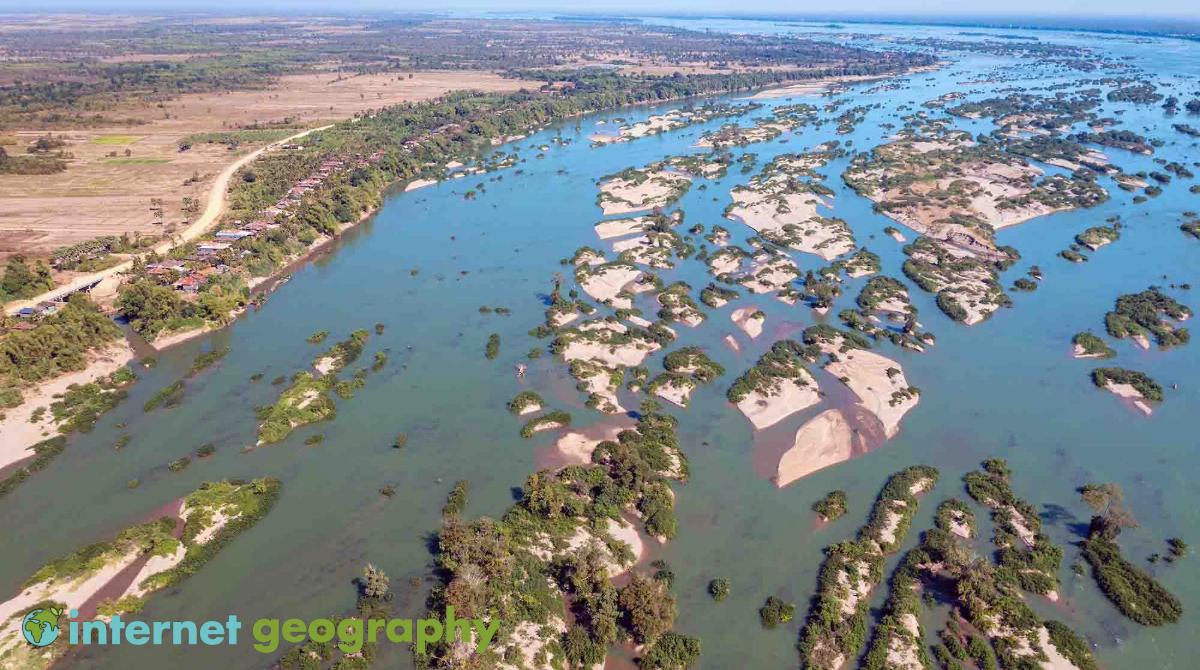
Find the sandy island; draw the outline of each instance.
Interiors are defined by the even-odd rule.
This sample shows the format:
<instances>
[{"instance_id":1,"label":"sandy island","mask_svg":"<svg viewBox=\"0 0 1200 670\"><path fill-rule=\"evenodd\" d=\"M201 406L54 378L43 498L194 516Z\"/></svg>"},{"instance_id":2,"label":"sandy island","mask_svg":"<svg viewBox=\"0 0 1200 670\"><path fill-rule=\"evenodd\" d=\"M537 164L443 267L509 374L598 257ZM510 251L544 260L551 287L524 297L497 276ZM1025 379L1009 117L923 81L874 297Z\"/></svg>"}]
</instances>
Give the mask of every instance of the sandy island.
<instances>
[{"instance_id":1,"label":"sandy island","mask_svg":"<svg viewBox=\"0 0 1200 670\"><path fill-rule=\"evenodd\" d=\"M781 488L814 472L849 459L853 456L853 430L838 409L828 409L807 422L796 432L793 446L786 451L780 460L775 478L776 485Z\"/></svg>"},{"instance_id":2,"label":"sandy island","mask_svg":"<svg viewBox=\"0 0 1200 670\"><path fill-rule=\"evenodd\" d=\"M791 379L781 379L768 395L755 390L751 392L736 404L738 408L753 425L755 429L761 430L775 424L796 412L817 404L820 400L820 394L816 381L804 370L799 381Z\"/></svg>"},{"instance_id":3,"label":"sandy island","mask_svg":"<svg viewBox=\"0 0 1200 670\"><path fill-rule=\"evenodd\" d=\"M766 318L764 313L756 307L745 307L734 310L731 314L731 320L749 336L753 339L759 337L763 331Z\"/></svg>"}]
</instances>

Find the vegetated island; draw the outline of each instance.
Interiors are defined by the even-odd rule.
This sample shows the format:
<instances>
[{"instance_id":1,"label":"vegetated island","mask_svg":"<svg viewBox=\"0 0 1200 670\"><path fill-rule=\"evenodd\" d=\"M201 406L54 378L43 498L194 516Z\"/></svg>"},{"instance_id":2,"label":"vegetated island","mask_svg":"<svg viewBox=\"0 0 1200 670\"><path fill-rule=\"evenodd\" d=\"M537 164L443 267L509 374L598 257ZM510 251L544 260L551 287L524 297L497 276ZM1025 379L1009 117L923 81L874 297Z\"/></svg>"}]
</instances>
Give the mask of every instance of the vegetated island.
<instances>
[{"instance_id":1,"label":"vegetated island","mask_svg":"<svg viewBox=\"0 0 1200 670\"><path fill-rule=\"evenodd\" d=\"M1058 601L1059 583L1058 579L1063 553L1042 531L1040 518L1034 506L1014 495L1009 483L1012 473L1003 459L992 458L985 461L981 469L964 475L965 488L972 499L991 510L994 525L993 544L996 549L996 574L998 578L1020 586L1022 589L1043 595L1053 601Z\"/></svg>"},{"instance_id":2,"label":"vegetated island","mask_svg":"<svg viewBox=\"0 0 1200 670\"><path fill-rule=\"evenodd\" d=\"M1116 300L1115 309L1105 314L1105 327L1110 336L1120 339L1132 339L1143 349L1150 349L1149 337L1153 336L1161 350L1185 344L1190 340L1189 330L1168 322L1167 318L1181 322L1191 317L1192 312L1189 308L1163 293L1155 286L1139 293L1123 295Z\"/></svg>"},{"instance_id":3,"label":"vegetated island","mask_svg":"<svg viewBox=\"0 0 1200 670\"><path fill-rule=\"evenodd\" d=\"M941 122L910 121L897 139L854 157L843 175L845 183L876 203L877 210L923 235L905 250L910 257L903 270L924 290L938 294L938 306L954 319L970 325L981 322L1000 307L1011 304L997 280L997 272L1016 260L1016 251L996 246L993 231L1054 212L1100 204L1108 194L1091 180L1059 175L1047 176L991 136L974 139L967 133L947 129Z\"/></svg>"},{"instance_id":4,"label":"vegetated island","mask_svg":"<svg viewBox=\"0 0 1200 670\"><path fill-rule=\"evenodd\" d=\"M1074 358L1090 358L1105 359L1114 357L1116 353L1103 339L1088 331L1084 331L1072 336L1073 354Z\"/></svg>"},{"instance_id":5,"label":"vegetated island","mask_svg":"<svg viewBox=\"0 0 1200 670\"><path fill-rule=\"evenodd\" d=\"M4 623L0 638L0 661L5 667L48 668L68 649L62 644L45 650L25 643L18 620L35 608L53 608L65 612L78 608L82 620L141 611L147 598L155 592L175 586L193 574L244 531L249 530L271 510L282 486L277 479L267 478L248 482L231 480L205 483L183 499L171 515L124 529L110 540L97 542L47 563L24 582L18 595L0 604L0 622Z\"/></svg>"},{"instance_id":6,"label":"vegetated island","mask_svg":"<svg viewBox=\"0 0 1200 670\"><path fill-rule=\"evenodd\" d=\"M799 638L801 668L839 668L860 654L864 644L871 591L883 580L882 570L887 555L896 551L908 531L919 504L919 495L932 489L938 478L937 470L927 466L912 466L891 476L885 484L872 508L868 522L858 530L855 539L826 547L826 557L819 571L817 591Z\"/></svg>"},{"instance_id":7,"label":"vegetated island","mask_svg":"<svg viewBox=\"0 0 1200 670\"><path fill-rule=\"evenodd\" d=\"M367 372L365 368L356 372L352 379L338 379L338 373L360 357L369 337L368 331L361 329L353 332L314 360L310 370L303 370L294 374L288 387L282 391L274 404L257 408L259 423L257 447L282 441L296 429L316 422L333 419L336 414L336 406L329 392L334 392L343 400L351 398L355 390L364 386Z\"/></svg>"},{"instance_id":8,"label":"vegetated island","mask_svg":"<svg viewBox=\"0 0 1200 670\"><path fill-rule=\"evenodd\" d=\"M726 217L743 223L754 230L765 240L779 246L817 255L828 260L853 251L857 245L846 221L819 215L818 208L828 208L833 191L820 183L822 178L814 169L845 153L834 145L823 145L813 152L804 154L784 154L776 157L745 185L737 187L731 193L733 201L726 209Z\"/></svg>"},{"instance_id":9,"label":"vegetated island","mask_svg":"<svg viewBox=\"0 0 1200 670\"><path fill-rule=\"evenodd\" d=\"M1153 413L1152 403L1160 402L1164 399L1162 387L1154 380L1144 373L1119 367L1094 368L1091 375L1092 381L1096 386L1131 402L1133 406L1147 416Z\"/></svg>"},{"instance_id":10,"label":"vegetated island","mask_svg":"<svg viewBox=\"0 0 1200 670\"><path fill-rule=\"evenodd\" d=\"M1180 600L1148 574L1122 557L1117 538L1124 528L1136 527L1137 521L1125 506L1121 489L1116 484L1088 484L1079 489L1082 498L1096 514L1091 519L1087 538L1080 542L1083 557L1092 568L1092 575L1105 596L1128 618L1145 626L1156 626L1178 622L1183 610Z\"/></svg>"},{"instance_id":11,"label":"vegetated island","mask_svg":"<svg viewBox=\"0 0 1200 670\"><path fill-rule=\"evenodd\" d=\"M621 589L611 579L627 571L642 558L646 541L629 519L636 520L646 535L667 541L677 533L671 480L686 481L687 463L678 445L674 418L656 413L645 413L634 428L622 431L616 440L599 443L587 464L537 472L527 477L521 499L500 519L461 520L455 514L444 518L438 537L436 560L444 579L431 593L430 610L440 617L450 605L458 612L489 611L506 623L486 653L501 658L516 658L528 668L568 663L577 667L603 664L610 646L629 637L638 645L643 667L684 667L694 661L700 647L697 640L669 631L676 617L676 604L668 583L636 571ZM439 663L453 658L468 662L476 653L473 646L458 643L434 648L429 661ZM568 607L586 612L586 616L570 617ZM687 649L686 658L668 659L681 649Z\"/></svg>"},{"instance_id":12,"label":"vegetated island","mask_svg":"<svg viewBox=\"0 0 1200 670\"><path fill-rule=\"evenodd\" d=\"M678 406L684 407L688 405L691 392L700 385L709 383L725 373L724 368L709 358L702 349L696 346L688 346L669 353L663 358L663 365L666 371L650 381L646 388L647 392L664 399Z\"/></svg>"}]
</instances>

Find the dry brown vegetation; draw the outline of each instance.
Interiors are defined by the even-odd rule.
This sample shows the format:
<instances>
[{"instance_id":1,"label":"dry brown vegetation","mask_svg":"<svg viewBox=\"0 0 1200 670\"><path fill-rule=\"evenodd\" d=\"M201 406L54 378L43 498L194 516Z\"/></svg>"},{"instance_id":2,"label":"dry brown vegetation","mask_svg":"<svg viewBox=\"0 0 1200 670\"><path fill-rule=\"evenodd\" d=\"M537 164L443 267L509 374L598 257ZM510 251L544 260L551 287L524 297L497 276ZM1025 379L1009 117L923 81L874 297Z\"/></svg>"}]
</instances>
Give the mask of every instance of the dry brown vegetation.
<instances>
[{"instance_id":1,"label":"dry brown vegetation","mask_svg":"<svg viewBox=\"0 0 1200 670\"><path fill-rule=\"evenodd\" d=\"M154 236L182 226L185 217L182 207L183 197L204 199L215 177L228 163L265 142L245 142L233 151L227 144L194 143L189 151L180 152L179 143L193 134L230 131L260 124L281 124L298 129L352 116L363 111L401 102L429 99L453 90L513 91L531 83L478 71L431 71L406 74L348 75L328 72L285 76L267 90L188 94L154 107L127 103L111 115L141 120L140 124L64 130L53 134L67 141L64 151L73 156L66 171L49 175L7 175L0 182L0 259L19 253L35 256L46 256L55 248L104 235L138 232ZM21 148L46 132L16 129L6 132ZM163 199L163 224L158 224L150 208L155 197Z\"/></svg>"}]
</instances>

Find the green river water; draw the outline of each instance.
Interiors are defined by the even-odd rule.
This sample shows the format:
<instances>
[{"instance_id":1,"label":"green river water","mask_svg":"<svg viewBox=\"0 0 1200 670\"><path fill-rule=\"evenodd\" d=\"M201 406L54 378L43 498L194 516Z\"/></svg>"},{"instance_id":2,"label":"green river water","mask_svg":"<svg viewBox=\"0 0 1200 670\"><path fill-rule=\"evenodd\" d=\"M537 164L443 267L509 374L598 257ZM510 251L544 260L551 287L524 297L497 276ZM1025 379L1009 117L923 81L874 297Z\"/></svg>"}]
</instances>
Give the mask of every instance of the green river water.
<instances>
[{"instance_id":1,"label":"green river water","mask_svg":"<svg viewBox=\"0 0 1200 670\"><path fill-rule=\"evenodd\" d=\"M512 369L537 342L526 333L543 319L544 302L560 260L594 238L596 177L677 154L700 152L691 144L722 121L624 144L591 149L587 140L599 118L639 119L666 107L614 111L556 126L518 143L523 174L510 170L389 196L381 210L275 292L263 307L226 329L166 351L120 406L0 505L0 592L11 593L44 562L141 520L208 479L275 475L285 486L274 511L178 588L152 596L143 614L147 619L308 618L347 613L355 605L352 581L369 560L390 574L400 616L418 616L432 578L430 544L446 494L457 478L471 481L469 517L501 514L526 476L544 462L553 434L523 440L503 404L522 387L537 390L585 427L605 417L586 408L562 362L549 355L533 362L523 382ZM1024 258L1002 277L1006 286L1036 263L1046 272L1040 291L1013 295L1015 306L972 328L954 324L910 281L911 297L938 343L923 355L881 345L923 394L897 437L862 457L816 473L780 490L759 474L755 457L819 410L804 412L756 439L748 422L724 400L724 391L774 340L815 322L811 309L746 295L695 330L680 326L677 345L698 344L727 369L726 377L695 392L690 409L674 408L693 477L677 491L678 537L665 547L652 542L649 560L664 558L676 573L680 631L703 640L702 668L794 668L797 623L772 632L760 629L756 608L771 594L796 602L802 620L825 545L851 537L887 475L909 464L928 463L941 469L940 485L924 499L906 547L929 525L938 500L963 495L960 477L988 455L1009 459L1015 491L1042 511L1046 531L1066 549L1061 603L1030 599L1038 613L1065 621L1095 644L1099 661L1107 669L1192 668L1200 585L1194 556L1168 568L1143 563L1171 535L1200 544L1196 418L1200 405L1198 344L1161 352L1118 341L1114 364L1147 372L1167 389L1165 402L1147 419L1090 384L1091 362L1070 358L1070 335L1087 328L1099 332L1115 297L1157 284L1200 283L1200 244L1178 231L1181 213L1200 204L1179 178L1143 206L1102 177L1113 199L1097 208L1047 216L998 232L999 243L1018 247ZM1089 481L1119 482L1142 526L1121 535L1126 557L1148 568L1184 602L1184 620L1175 626L1147 629L1122 618L1088 578L1071 573L1080 526L1090 516L1073 489ZM909 77L901 90L865 93L872 83L851 88L849 105L882 103L850 135L836 136L832 123L745 148L766 160L837 138L863 151L885 139L904 111L947 92L1037 86L1095 76L1006 57L956 52L942 71ZM304 343L309 333L328 328L332 341L380 321L388 328L370 339L362 360L385 348L390 360L351 400L339 401L337 420L299 429L281 444L243 452L255 439L254 407L273 402L278 391L267 380L303 369L321 349ZM63 664L81 668L257 668L273 662L244 644L230 647L89 649ZM1090 46L1197 91L1200 43L1065 33L1031 33L1046 41ZM882 257L884 274L900 277L901 247L881 232L891 222L841 184L842 158L821 169L837 193L833 214L849 221L859 242ZM1196 160L1195 141L1173 130L1159 107L1105 104L1101 116L1123 109L1122 126L1168 142L1154 156L1189 164ZM689 225L723 223L739 243L751 231L721 218L731 187L749 177L734 170L680 201ZM190 381L181 406L144 414L143 401L184 374L197 353L221 345L232 350L218 366ZM1078 266L1054 257L1079 232L1115 214L1124 218L1123 237ZM731 308L749 303L767 311L767 333L738 354L723 346ZM808 506L834 487L848 491L851 514L819 529ZM794 24L730 21L675 21L686 27L804 33L826 30ZM914 37L955 37L957 29L858 25L844 31ZM690 259L661 277L687 280L697 292L709 281L703 264ZM211 441L218 452L175 475L165 465ZM1104 149L1127 172L1156 169L1152 158ZM709 579L722 575L730 578L733 596L717 605L704 592ZM407 650L383 645L381 667L409 667ZM852 303L864 279L850 280L830 317ZM1019 81L962 85L997 70L1019 75ZM484 342L491 331L503 338L498 360L484 360ZM537 148L558 133L574 141L537 159ZM802 271L825 265L815 256L792 253ZM989 552L990 528L981 509L980 552ZM991 121L959 122L960 128L987 133ZM480 305L509 307L511 315L480 314ZM481 180L487 188L473 201L462 194ZM397 432L409 434L404 451L390 448ZM1170 292L1196 309L1196 293ZM318 447L302 444L314 432L326 434ZM119 452L111 447L125 433L133 440ZM397 490L390 500L377 492L387 483ZM661 352L647 362L653 372L661 369Z\"/></svg>"}]
</instances>

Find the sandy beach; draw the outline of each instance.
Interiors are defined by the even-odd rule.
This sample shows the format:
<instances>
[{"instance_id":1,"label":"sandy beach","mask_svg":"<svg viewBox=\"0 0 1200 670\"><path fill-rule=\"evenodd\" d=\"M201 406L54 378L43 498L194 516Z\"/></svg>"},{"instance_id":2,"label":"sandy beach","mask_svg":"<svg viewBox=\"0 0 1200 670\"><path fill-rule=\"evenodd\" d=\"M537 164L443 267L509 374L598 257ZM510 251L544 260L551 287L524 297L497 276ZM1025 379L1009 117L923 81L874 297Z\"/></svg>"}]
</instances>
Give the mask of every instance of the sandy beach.
<instances>
[{"instance_id":1,"label":"sandy beach","mask_svg":"<svg viewBox=\"0 0 1200 670\"><path fill-rule=\"evenodd\" d=\"M35 455L28 449L33 445L57 434L48 407L73 384L87 384L112 373L128 364L136 356L125 340L119 340L103 350L93 353L89 365L83 370L68 373L47 381L25 392L21 406L4 411L5 417L0 423L0 469ZM32 422L32 413L39 408L46 408L45 417L38 423Z\"/></svg>"},{"instance_id":2,"label":"sandy beach","mask_svg":"<svg viewBox=\"0 0 1200 670\"><path fill-rule=\"evenodd\" d=\"M1109 382L1105 387L1109 392L1127 401L1136 409L1148 417L1153 414L1153 409L1149 403L1139 391L1130 384L1121 384Z\"/></svg>"},{"instance_id":3,"label":"sandy beach","mask_svg":"<svg viewBox=\"0 0 1200 670\"><path fill-rule=\"evenodd\" d=\"M837 409L828 409L807 422L796 432L793 446L785 452L778 465L775 480L776 485L781 488L813 472L849 459L853 454L853 433L848 422Z\"/></svg>"},{"instance_id":4,"label":"sandy beach","mask_svg":"<svg viewBox=\"0 0 1200 670\"><path fill-rule=\"evenodd\" d=\"M825 369L833 375L843 380L857 395L861 404L880 419L888 439L898 434L902 417L919 402L919 394L908 397L893 397L894 392L906 392L909 387L899 363L873 352L864 350L852 350L840 355L838 360L827 365Z\"/></svg>"},{"instance_id":5,"label":"sandy beach","mask_svg":"<svg viewBox=\"0 0 1200 670\"><path fill-rule=\"evenodd\" d=\"M816 404L820 399L817 383L806 373L804 374L806 385L802 386L792 380L782 380L771 395L764 395L756 391L747 394L736 406L743 413L756 429L760 430L775 424L794 413Z\"/></svg>"}]
</instances>

